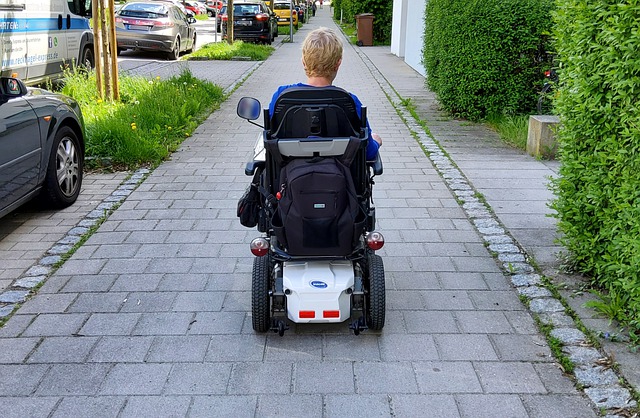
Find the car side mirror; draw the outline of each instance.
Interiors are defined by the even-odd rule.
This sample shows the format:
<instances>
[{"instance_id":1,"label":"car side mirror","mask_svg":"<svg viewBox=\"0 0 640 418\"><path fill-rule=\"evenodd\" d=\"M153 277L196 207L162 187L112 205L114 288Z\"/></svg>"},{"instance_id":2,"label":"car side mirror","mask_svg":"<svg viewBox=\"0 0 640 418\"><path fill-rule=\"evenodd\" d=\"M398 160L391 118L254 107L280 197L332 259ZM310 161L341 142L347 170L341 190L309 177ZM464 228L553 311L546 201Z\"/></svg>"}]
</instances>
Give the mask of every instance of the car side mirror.
<instances>
[{"instance_id":1,"label":"car side mirror","mask_svg":"<svg viewBox=\"0 0 640 418\"><path fill-rule=\"evenodd\" d=\"M3 96L14 97L19 97L25 95L27 92L27 87L20 79L12 77L0 77L0 92Z\"/></svg>"},{"instance_id":2,"label":"car side mirror","mask_svg":"<svg viewBox=\"0 0 640 418\"><path fill-rule=\"evenodd\" d=\"M197 22L197 21L193 16L189 16L188 18L188 22L189 24L193 24Z\"/></svg>"},{"instance_id":3,"label":"car side mirror","mask_svg":"<svg viewBox=\"0 0 640 418\"><path fill-rule=\"evenodd\" d=\"M261 113L261 104L257 99L248 97L242 97L238 103L237 110L237 115L242 118L251 121L255 120L259 118Z\"/></svg>"}]
</instances>

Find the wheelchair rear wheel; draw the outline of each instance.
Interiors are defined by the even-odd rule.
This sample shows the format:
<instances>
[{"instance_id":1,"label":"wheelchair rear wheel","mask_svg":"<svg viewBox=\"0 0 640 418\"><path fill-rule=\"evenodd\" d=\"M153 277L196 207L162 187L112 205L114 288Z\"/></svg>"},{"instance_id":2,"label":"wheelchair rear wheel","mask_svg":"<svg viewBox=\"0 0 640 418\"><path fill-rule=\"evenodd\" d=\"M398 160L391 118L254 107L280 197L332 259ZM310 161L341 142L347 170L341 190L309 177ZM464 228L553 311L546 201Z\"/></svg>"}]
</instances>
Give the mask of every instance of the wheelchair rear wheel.
<instances>
[{"instance_id":1,"label":"wheelchair rear wheel","mask_svg":"<svg viewBox=\"0 0 640 418\"><path fill-rule=\"evenodd\" d=\"M384 267L382 258L375 254L370 254L368 257L369 287L368 292L368 304L367 304L369 320L369 329L376 330L380 330L384 327L385 319L386 302L385 297L385 282Z\"/></svg>"},{"instance_id":2,"label":"wheelchair rear wheel","mask_svg":"<svg viewBox=\"0 0 640 418\"><path fill-rule=\"evenodd\" d=\"M253 329L257 332L267 332L270 328L271 324L270 311L270 298L269 293L271 269L270 256L266 256L254 258L252 274L252 323Z\"/></svg>"}]
</instances>

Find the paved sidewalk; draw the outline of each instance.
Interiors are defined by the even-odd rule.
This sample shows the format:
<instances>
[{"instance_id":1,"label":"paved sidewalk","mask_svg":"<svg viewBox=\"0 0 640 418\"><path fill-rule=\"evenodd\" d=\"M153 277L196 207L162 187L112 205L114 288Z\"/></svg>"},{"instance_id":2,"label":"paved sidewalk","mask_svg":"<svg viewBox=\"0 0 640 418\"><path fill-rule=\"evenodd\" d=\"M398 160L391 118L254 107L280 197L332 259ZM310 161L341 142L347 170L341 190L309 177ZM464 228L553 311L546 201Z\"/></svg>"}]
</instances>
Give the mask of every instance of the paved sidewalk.
<instances>
[{"instance_id":1,"label":"paved sidewalk","mask_svg":"<svg viewBox=\"0 0 640 418\"><path fill-rule=\"evenodd\" d=\"M219 110L210 116L168 161L157 168L93 235L0 330L0 413L3 417L46 416L286 416L335 417L354 416L521 417L596 417L593 406L560 371L535 323L450 189L421 149L354 48L347 46L337 84L355 92L368 107L371 125L385 139L382 150L385 172L373 189L380 225L388 243L382 251L387 279L387 324L382 332L351 336L345 324L330 326L294 326L282 339L274 334L255 334L250 327L250 276L252 261L247 244L257 233L240 226L235 216L236 201L249 181L242 172L260 130L236 117L235 106L240 96L257 96L266 106L276 86L304 79L300 58L300 43L309 30L320 25L334 27L327 7L297 34L295 43L285 44L252 74Z\"/></svg>"}]
</instances>

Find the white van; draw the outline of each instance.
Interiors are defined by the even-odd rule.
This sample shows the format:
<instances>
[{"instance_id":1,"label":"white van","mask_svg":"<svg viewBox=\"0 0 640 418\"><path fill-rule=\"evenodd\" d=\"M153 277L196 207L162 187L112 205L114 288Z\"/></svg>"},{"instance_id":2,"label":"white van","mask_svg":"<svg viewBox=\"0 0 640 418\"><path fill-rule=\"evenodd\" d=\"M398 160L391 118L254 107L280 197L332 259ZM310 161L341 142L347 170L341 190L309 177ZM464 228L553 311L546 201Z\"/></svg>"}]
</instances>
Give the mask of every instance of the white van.
<instances>
[{"instance_id":1,"label":"white van","mask_svg":"<svg viewBox=\"0 0 640 418\"><path fill-rule=\"evenodd\" d=\"M49 79L61 76L64 68L74 62L93 67L94 63L93 36L90 26L91 0L0 0L0 38L1 76L13 76L21 79L28 85L38 84Z\"/></svg>"}]
</instances>

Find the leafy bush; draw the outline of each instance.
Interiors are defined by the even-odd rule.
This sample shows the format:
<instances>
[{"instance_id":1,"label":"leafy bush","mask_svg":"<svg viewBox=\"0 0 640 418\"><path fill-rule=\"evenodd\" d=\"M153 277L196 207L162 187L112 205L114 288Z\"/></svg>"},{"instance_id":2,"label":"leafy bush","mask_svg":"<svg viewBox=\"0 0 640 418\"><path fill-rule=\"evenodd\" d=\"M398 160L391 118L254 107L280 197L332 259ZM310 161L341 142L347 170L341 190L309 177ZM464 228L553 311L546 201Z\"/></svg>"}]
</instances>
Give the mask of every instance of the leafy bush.
<instances>
[{"instance_id":1,"label":"leafy bush","mask_svg":"<svg viewBox=\"0 0 640 418\"><path fill-rule=\"evenodd\" d=\"M543 85L544 71L550 66L547 51L548 36L552 23L550 15L552 5L551 0L431 0L427 3L423 62L426 69L428 86L437 94L443 107L453 114L478 121L490 114L515 114L528 112L534 108L537 100L537 91Z\"/></svg>"},{"instance_id":2,"label":"leafy bush","mask_svg":"<svg viewBox=\"0 0 640 418\"><path fill-rule=\"evenodd\" d=\"M342 10L342 18L344 23L355 23L356 19L355 16L364 13L374 13L373 32L374 43L388 45L391 41L391 28L393 5L393 1L389 0L333 0L332 5L335 20L339 20Z\"/></svg>"},{"instance_id":3,"label":"leafy bush","mask_svg":"<svg viewBox=\"0 0 640 418\"><path fill-rule=\"evenodd\" d=\"M562 241L571 254L577 270L592 276L595 284L607 292L605 301L615 301L616 309L608 314L628 325L635 340L640 340L640 91L640 59L637 52L640 48L640 11L636 0L606 0L595 2L586 2L579 0L559 0L555 17L558 56L562 64L561 84L556 102L556 111L560 114L562 127L558 134L562 164L560 172L561 176L554 184L557 197L553 205L558 214L560 228L564 235Z\"/></svg>"},{"instance_id":4,"label":"leafy bush","mask_svg":"<svg viewBox=\"0 0 640 418\"><path fill-rule=\"evenodd\" d=\"M96 87L95 74L77 71L66 76L62 92L76 99L80 104L85 122L86 136L86 154L88 158L94 157L111 160L114 165L129 167L159 163L174 150L224 98L221 88L193 77L187 70L179 76L166 80L120 75L121 101L111 103L98 100Z\"/></svg>"}]
</instances>

